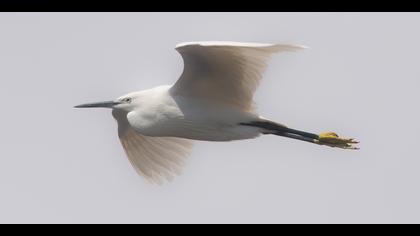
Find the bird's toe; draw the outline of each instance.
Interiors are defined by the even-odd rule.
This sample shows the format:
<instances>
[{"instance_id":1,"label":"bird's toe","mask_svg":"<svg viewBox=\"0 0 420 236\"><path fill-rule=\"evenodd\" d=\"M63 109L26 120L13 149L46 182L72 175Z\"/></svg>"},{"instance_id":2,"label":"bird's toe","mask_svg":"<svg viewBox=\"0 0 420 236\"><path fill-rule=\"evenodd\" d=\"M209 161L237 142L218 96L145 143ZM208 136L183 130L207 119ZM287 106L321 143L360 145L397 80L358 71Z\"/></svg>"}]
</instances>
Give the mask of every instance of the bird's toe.
<instances>
[{"instance_id":1,"label":"bird's toe","mask_svg":"<svg viewBox=\"0 0 420 236\"><path fill-rule=\"evenodd\" d=\"M359 143L359 142L351 138L340 138L336 133L332 132L327 132L317 135L320 137L315 142L321 145L326 145L332 147L336 147L346 149L351 149L356 150L360 148L356 147L352 145L355 144Z\"/></svg>"}]
</instances>

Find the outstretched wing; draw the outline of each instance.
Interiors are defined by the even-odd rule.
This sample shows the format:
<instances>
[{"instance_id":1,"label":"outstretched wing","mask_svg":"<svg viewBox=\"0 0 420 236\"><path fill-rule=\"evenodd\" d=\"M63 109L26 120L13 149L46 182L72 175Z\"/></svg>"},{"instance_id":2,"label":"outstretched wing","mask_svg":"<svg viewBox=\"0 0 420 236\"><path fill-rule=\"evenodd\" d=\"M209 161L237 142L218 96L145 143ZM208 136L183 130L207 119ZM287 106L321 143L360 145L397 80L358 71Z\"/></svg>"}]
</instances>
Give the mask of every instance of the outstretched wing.
<instances>
[{"instance_id":1,"label":"outstretched wing","mask_svg":"<svg viewBox=\"0 0 420 236\"><path fill-rule=\"evenodd\" d=\"M244 110L252 110L252 101L253 95L266 68L270 55L276 52L287 51L294 51L305 48L304 46L281 44L237 43L239 42L193 42L191 43L183 43L176 46L176 50L181 54L184 62L184 69L181 76L171 89L174 94L195 98L207 99L216 102L216 101L236 106Z\"/></svg>"},{"instance_id":2,"label":"outstretched wing","mask_svg":"<svg viewBox=\"0 0 420 236\"><path fill-rule=\"evenodd\" d=\"M112 113L118 124L118 132L121 143L132 165L139 174L148 180L153 183L161 184L166 181L171 181L175 175L179 175L181 172L186 159L192 147L192 142L186 139L171 137L150 137L142 135L131 128L127 120L127 113L115 110Z\"/></svg>"}]
</instances>

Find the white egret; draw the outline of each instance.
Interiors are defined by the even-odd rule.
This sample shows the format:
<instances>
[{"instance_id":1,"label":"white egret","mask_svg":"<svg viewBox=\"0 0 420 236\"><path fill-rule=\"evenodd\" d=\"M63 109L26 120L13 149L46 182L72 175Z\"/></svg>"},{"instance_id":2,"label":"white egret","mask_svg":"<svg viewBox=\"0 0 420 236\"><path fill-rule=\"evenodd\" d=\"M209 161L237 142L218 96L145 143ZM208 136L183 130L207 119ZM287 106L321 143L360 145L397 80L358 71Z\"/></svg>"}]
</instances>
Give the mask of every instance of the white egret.
<instances>
[{"instance_id":1,"label":"white egret","mask_svg":"<svg viewBox=\"0 0 420 236\"><path fill-rule=\"evenodd\" d=\"M184 69L180 78L172 85L161 86L146 90L130 93L112 101L79 105L75 108L86 108L99 107L112 108L112 113L118 124L118 132L120 140L131 163L138 173L154 183L161 183L165 180L171 180L175 175L180 173L184 160L192 146L192 140L221 141L241 140L255 138L262 134L271 134L300 140L316 144L347 149L358 149L352 145L357 142L352 139L341 138L331 132L316 134L300 131L264 118L257 113L253 105L253 95L261 79L270 55L276 52L295 51L306 47L296 45L229 42L193 42L176 45L176 49L181 55L184 61Z\"/></svg>"}]
</instances>

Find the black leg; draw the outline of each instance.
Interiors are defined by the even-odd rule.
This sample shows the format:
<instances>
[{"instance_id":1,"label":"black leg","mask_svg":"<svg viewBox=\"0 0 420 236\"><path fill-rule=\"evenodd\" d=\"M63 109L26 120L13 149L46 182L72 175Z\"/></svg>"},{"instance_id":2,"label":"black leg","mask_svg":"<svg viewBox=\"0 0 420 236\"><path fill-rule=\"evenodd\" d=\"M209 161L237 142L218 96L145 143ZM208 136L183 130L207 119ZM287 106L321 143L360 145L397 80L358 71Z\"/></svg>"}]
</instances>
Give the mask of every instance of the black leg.
<instances>
[{"instance_id":1,"label":"black leg","mask_svg":"<svg viewBox=\"0 0 420 236\"><path fill-rule=\"evenodd\" d=\"M263 133L266 134L273 134L286 137L292 138L314 143L313 139L319 139L319 135L311 133L298 130L289 128L283 125L267 120L261 120L259 121L254 121L246 123L240 123L240 125L252 126L257 127L264 129Z\"/></svg>"}]
</instances>

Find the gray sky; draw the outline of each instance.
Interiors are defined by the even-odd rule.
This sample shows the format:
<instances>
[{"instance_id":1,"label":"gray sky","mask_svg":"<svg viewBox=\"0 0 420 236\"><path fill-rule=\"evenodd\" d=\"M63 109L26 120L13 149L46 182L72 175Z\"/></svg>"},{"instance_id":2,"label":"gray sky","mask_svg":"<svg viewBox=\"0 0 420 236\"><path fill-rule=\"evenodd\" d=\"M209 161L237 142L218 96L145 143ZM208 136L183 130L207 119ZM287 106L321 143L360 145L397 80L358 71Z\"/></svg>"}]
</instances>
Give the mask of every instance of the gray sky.
<instances>
[{"instance_id":1,"label":"gray sky","mask_svg":"<svg viewBox=\"0 0 420 236\"><path fill-rule=\"evenodd\" d=\"M420 153L419 149L420 53L420 14L412 13L149 13L0 13L0 98L2 102L2 115L0 119L0 223L420 223ZM117 138L116 124L108 110L78 110L71 108L79 103L112 99L129 92L175 82L182 70L182 59L174 49L176 43L197 40L220 40L297 43L311 47L304 52L277 54L273 59L255 98L261 115L292 127L312 132L335 131L344 136L353 137L361 141L359 151L334 149L275 136L264 136L258 139L223 143L197 142L182 175L163 187L151 185L138 176L130 165Z\"/></svg>"}]
</instances>

